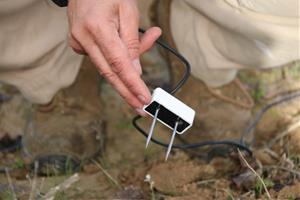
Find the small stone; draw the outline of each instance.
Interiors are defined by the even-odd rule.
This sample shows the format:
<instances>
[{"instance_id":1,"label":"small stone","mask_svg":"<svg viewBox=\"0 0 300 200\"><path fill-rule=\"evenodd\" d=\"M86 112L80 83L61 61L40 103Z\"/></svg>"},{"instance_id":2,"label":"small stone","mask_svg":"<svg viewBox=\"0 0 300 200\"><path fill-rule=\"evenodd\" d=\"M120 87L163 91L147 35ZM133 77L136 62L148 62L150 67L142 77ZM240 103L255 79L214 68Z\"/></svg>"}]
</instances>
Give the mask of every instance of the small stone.
<instances>
[{"instance_id":1,"label":"small stone","mask_svg":"<svg viewBox=\"0 0 300 200\"><path fill-rule=\"evenodd\" d=\"M93 174L98 172L99 171L99 167L94 164L86 164L85 166L84 164L83 171L88 174Z\"/></svg>"}]
</instances>

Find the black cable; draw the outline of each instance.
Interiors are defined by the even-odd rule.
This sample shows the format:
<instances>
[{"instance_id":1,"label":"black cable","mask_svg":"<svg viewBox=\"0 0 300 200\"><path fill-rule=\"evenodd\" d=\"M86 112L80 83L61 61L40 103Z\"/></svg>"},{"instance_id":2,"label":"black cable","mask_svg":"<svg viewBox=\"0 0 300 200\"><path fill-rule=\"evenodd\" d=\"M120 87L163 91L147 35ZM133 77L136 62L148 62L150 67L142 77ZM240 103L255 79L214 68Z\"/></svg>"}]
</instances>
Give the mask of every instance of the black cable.
<instances>
[{"instance_id":1,"label":"black cable","mask_svg":"<svg viewBox=\"0 0 300 200\"><path fill-rule=\"evenodd\" d=\"M177 145L179 144L174 144L173 143L172 148L183 149L189 149L202 147L206 146L223 145L227 145L234 146L241 149L246 151L251 155L252 155L252 151L249 148L242 144L238 142L227 140L222 140L218 141L206 141L197 143L189 144L183 144ZM148 135L143 129L138 126L137 122L140 118L140 116L136 116L133 120L133 124L136 129L143 135L146 137L148 137ZM151 138L151 141L154 143L167 148L168 146L168 144L166 144L160 141L153 138Z\"/></svg>"},{"instance_id":2,"label":"black cable","mask_svg":"<svg viewBox=\"0 0 300 200\"><path fill-rule=\"evenodd\" d=\"M185 83L188 79L190 75L191 71L191 67L189 63L186 59L185 57L184 57L178 52L173 48L171 47L167 44L161 39L159 39L155 42L164 48L169 51L179 59L184 65L186 69L185 70L184 74L182 78L174 87L171 91L166 91L169 92L171 94L175 94ZM144 33L146 31L140 28L139 27L139 32Z\"/></svg>"},{"instance_id":3,"label":"black cable","mask_svg":"<svg viewBox=\"0 0 300 200\"><path fill-rule=\"evenodd\" d=\"M296 92L289 95L287 95L283 97L278 100L271 103L263 107L243 133L240 139L240 142L230 141L226 140L216 141L206 141L198 143L190 144L186 144L178 145L174 144L172 148L182 149L186 149L197 148L212 145L229 145L234 146L246 151L251 155L252 154L251 150L247 147L246 146L244 142L244 137L248 134L255 128L262 117L266 112L275 106L285 102L290 101L296 98L300 98L300 92ZM136 129L143 135L147 138L148 135L143 129L139 127L137 123L138 119L140 119L140 116L136 116L133 120L133 124ZM168 147L168 145L153 138L152 137L151 141L159 145L164 147Z\"/></svg>"},{"instance_id":4,"label":"black cable","mask_svg":"<svg viewBox=\"0 0 300 200\"><path fill-rule=\"evenodd\" d=\"M236 147L246 151L251 155L252 155L252 151L246 146L243 143L239 142L232 141L226 140L222 140L218 141L206 141L197 143L189 144L175 144L172 146L173 148L184 149L198 148L206 146L221 145L228 145ZM162 47L169 51L173 54L184 64L185 70L184 74L182 78L174 87L171 91L167 91L171 94L175 94L183 85L186 82L190 75L191 68L189 62L179 53L160 39L159 39L155 42L158 44ZM141 117L142 116L137 116L132 120L133 125L140 133L146 137L149 135L139 126L137 122ZM169 144L166 144L151 137L151 141L159 145L167 148ZM144 33L146 32L142 29L139 29L139 32Z\"/></svg>"},{"instance_id":5,"label":"black cable","mask_svg":"<svg viewBox=\"0 0 300 200\"><path fill-rule=\"evenodd\" d=\"M275 106L294 99L300 97L300 92L295 92L285 96L263 107L258 113L249 125L242 134L240 138L239 142L232 141L228 140L212 141L207 141L196 143L190 144L184 143L186 144L173 144L173 148L181 149L185 149L198 148L211 145L211 146L216 145L228 145L236 147L246 151L252 156L252 151L246 146L244 140L245 136L251 132L255 128L262 117L267 111ZM160 39L155 42L175 55L184 65L186 69L182 78L175 86L170 92L172 94L176 93L183 85L187 80L190 75L191 68L190 65L186 59L174 49L172 48ZM137 122L142 116L137 116L132 120L133 125L140 133L146 137L149 135L139 126ZM159 145L167 148L169 145L162 142L151 137L151 141ZM140 33L145 33L144 29L139 29Z\"/></svg>"}]
</instances>

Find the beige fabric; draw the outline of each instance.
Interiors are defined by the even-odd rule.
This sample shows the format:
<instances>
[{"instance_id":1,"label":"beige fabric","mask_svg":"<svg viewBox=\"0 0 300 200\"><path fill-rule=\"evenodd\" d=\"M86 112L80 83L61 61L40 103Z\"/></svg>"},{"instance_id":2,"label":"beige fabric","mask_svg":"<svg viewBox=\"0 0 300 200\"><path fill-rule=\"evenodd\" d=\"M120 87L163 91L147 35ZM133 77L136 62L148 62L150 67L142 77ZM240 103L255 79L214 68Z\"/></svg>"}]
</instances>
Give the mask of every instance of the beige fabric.
<instances>
[{"instance_id":1,"label":"beige fabric","mask_svg":"<svg viewBox=\"0 0 300 200\"><path fill-rule=\"evenodd\" d=\"M174 39L178 48L188 59L191 63L192 67L192 73L209 85L217 87L227 83L234 79L238 69L245 68L268 68L281 66L286 63L291 61L300 59L299 10L299 0L269 0L265 1L259 0L173 0L171 10L171 28Z\"/></svg>"},{"instance_id":2,"label":"beige fabric","mask_svg":"<svg viewBox=\"0 0 300 200\"><path fill-rule=\"evenodd\" d=\"M260 68L276 67L293 60L299 59L299 0L270 0L266 1L252 0L173 0L171 12L171 26L174 39L180 51L188 58L192 65L192 73L210 86L220 86L229 82L235 77L237 70L245 67ZM65 8L58 8L49 0L0 0L0 81L14 85L30 100L35 103L47 103L59 89L69 86L74 80L78 72L82 58L74 53L67 45L66 41L68 28ZM143 2L149 7L151 1L139 0Z\"/></svg>"},{"instance_id":3,"label":"beige fabric","mask_svg":"<svg viewBox=\"0 0 300 200\"><path fill-rule=\"evenodd\" d=\"M33 102L43 104L49 102L58 90L68 86L73 83L80 67L82 56L78 56L69 48L66 42L68 27L66 12L66 8L59 8L53 4L50 0L0 0L0 81L16 86L23 94L27 98Z\"/></svg>"}]
</instances>

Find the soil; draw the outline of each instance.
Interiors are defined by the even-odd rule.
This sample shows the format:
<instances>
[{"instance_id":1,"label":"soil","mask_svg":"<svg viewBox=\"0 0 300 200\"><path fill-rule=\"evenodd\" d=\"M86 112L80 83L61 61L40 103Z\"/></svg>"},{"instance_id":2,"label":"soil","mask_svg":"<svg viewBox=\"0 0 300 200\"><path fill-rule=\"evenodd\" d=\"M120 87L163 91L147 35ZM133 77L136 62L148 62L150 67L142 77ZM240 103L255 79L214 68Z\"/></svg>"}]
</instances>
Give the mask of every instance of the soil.
<instances>
[{"instance_id":1,"label":"soil","mask_svg":"<svg viewBox=\"0 0 300 200\"><path fill-rule=\"evenodd\" d=\"M103 114L107 121L107 140L105 154L98 159L98 164L90 163L83 166L83 170L79 172L79 181L71 185L66 189L57 193L54 199L136 199L197 200L218 199L222 200L237 199L268 199L267 193L258 179L244 162L236 151L222 154L224 149L220 148L215 151L210 149L190 151L173 150L168 161L164 161L166 149L153 143L145 150L145 137L138 133L131 124L131 120L135 113L128 107L109 85L102 83L102 99L105 104ZM272 139L278 136L290 126L300 120L300 105L299 99L270 110L263 118L255 131L254 157L241 153L251 166L262 178L272 199L300 199L300 127L297 128L284 137L280 138L271 146L267 146ZM236 138L260 106L256 106L251 113L249 110L234 109L234 106L215 99L209 95L203 86L191 87L196 82L189 82L188 89L183 89L179 95L188 104L195 108L197 115L194 128L183 137L190 142L201 141L208 139ZM34 177L28 169L26 160L22 160L20 152L13 153L0 153L0 164L16 168L6 173L2 167L0 177L0 191L2 199L12 199L11 186L19 199L28 199L35 181L34 189L40 191L41 195L45 194L52 188L60 184L75 172L62 176ZM170 130L158 124L153 136L168 143L170 137ZM156 83L152 86L163 84L167 73L164 67L161 73L156 73L155 77L148 77L148 83ZM151 122L151 118L147 117L140 122L147 131ZM151 67L145 71L152 74L155 63L150 62ZM202 94L196 98L192 94ZM212 135L215 131L218 135ZM221 153L213 153L221 150Z\"/></svg>"}]
</instances>

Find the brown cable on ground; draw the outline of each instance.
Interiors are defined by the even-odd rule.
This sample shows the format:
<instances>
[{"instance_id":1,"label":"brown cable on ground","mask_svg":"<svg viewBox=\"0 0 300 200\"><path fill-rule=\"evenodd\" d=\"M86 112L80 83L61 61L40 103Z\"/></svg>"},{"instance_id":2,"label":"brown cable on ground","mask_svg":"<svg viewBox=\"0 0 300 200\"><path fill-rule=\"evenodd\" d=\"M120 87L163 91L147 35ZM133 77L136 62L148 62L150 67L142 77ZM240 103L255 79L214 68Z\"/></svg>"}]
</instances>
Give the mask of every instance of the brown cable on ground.
<instances>
[{"instance_id":1,"label":"brown cable on ground","mask_svg":"<svg viewBox=\"0 0 300 200\"><path fill-rule=\"evenodd\" d=\"M206 85L207 88L210 93L215 97L221 100L234 105L238 106L242 108L248 109L252 109L254 105L254 102L252 98L246 90L244 86L242 84L238 78L235 78L233 82L242 93L247 100L249 104L238 101L240 100L235 100L229 97L222 94L218 93L212 88Z\"/></svg>"}]
</instances>

